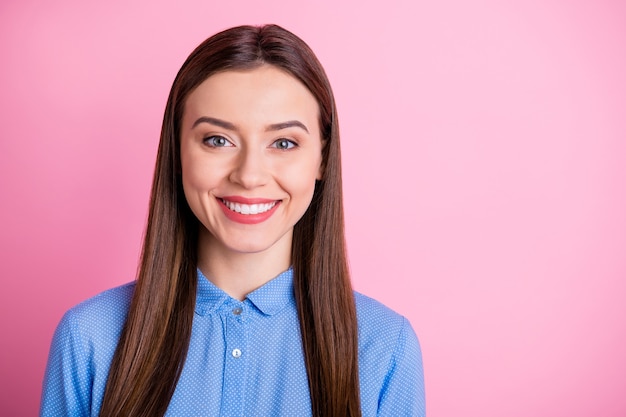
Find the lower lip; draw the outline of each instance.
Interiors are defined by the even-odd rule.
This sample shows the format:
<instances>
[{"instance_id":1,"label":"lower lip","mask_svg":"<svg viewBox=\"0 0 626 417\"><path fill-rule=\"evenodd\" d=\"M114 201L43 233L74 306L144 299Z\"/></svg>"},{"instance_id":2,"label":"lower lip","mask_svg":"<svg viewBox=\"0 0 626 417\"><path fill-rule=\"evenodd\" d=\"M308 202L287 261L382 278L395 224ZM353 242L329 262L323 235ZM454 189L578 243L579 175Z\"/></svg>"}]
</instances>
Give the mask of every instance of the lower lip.
<instances>
[{"instance_id":1,"label":"lower lip","mask_svg":"<svg viewBox=\"0 0 626 417\"><path fill-rule=\"evenodd\" d=\"M265 221L271 217L277 209L281 202L277 201L275 205L269 210L265 212L256 214L242 214L229 209L224 203L221 199L218 199L219 204L227 218L232 221L243 224L256 224L261 223Z\"/></svg>"}]
</instances>

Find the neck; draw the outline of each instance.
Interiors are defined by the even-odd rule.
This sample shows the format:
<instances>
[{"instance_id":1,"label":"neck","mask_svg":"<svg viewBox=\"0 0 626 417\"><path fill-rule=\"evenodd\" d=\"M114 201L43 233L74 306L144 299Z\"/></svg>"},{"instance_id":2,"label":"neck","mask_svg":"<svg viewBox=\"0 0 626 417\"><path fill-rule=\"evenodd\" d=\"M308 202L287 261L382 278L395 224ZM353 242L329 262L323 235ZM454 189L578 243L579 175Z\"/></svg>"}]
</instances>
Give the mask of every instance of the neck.
<instances>
[{"instance_id":1,"label":"neck","mask_svg":"<svg viewBox=\"0 0 626 417\"><path fill-rule=\"evenodd\" d=\"M207 278L215 285L233 298L243 301L249 293L257 289L289 268L291 264L291 236L285 237L277 242L271 247L259 252L240 252L232 250L217 241L205 230L200 233L198 245L198 267Z\"/></svg>"}]
</instances>

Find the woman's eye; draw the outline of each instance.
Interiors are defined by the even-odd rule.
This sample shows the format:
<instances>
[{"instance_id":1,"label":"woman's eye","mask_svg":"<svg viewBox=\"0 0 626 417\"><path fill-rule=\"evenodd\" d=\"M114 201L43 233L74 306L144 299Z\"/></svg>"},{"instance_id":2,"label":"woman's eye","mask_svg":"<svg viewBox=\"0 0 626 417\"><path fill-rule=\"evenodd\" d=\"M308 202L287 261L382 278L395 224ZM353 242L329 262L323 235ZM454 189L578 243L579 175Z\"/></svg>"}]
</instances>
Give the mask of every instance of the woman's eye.
<instances>
[{"instance_id":1,"label":"woman's eye","mask_svg":"<svg viewBox=\"0 0 626 417\"><path fill-rule=\"evenodd\" d=\"M287 150L293 148L297 146L296 143L290 140L286 139L279 139L273 143L273 147L283 150Z\"/></svg>"},{"instance_id":2,"label":"woman's eye","mask_svg":"<svg viewBox=\"0 0 626 417\"><path fill-rule=\"evenodd\" d=\"M211 136L206 138L202 141L210 147L225 147L232 146L232 143L230 142L225 138L221 136Z\"/></svg>"}]
</instances>

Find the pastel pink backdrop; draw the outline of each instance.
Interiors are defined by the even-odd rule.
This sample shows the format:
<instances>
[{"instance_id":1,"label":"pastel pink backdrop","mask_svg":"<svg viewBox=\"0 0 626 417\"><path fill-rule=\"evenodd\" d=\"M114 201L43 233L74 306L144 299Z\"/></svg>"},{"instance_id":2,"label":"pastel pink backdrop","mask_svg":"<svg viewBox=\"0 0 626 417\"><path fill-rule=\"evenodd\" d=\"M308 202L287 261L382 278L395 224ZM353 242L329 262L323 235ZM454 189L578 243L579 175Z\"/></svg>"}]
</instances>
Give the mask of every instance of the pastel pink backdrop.
<instances>
[{"instance_id":1,"label":"pastel pink backdrop","mask_svg":"<svg viewBox=\"0 0 626 417\"><path fill-rule=\"evenodd\" d=\"M428 414L433 417L626 416L626 51L626 3L618 1L555 1L321 2L265 1L103 2L26 0L0 4L0 278L0 416L36 415L49 342L63 311L97 292L134 279L163 108L171 82L187 54L208 35L235 24L276 22L296 32L314 48L327 69L337 97L342 130L348 244L355 287L408 316L421 339L425 364Z\"/></svg>"}]
</instances>

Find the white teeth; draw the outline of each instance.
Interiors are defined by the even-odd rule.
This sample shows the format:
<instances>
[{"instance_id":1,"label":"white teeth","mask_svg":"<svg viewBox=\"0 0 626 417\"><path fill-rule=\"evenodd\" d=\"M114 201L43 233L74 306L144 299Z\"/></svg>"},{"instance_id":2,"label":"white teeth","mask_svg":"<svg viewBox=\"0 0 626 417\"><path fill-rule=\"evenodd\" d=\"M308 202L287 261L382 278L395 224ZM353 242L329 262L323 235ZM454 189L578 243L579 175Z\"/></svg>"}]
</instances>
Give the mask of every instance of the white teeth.
<instances>
[{"instance_id":1,"label":"white teeth","mask_svg":"<svg viewBox=\"0 0 626 417\"><path fill-rule=\"evenodd\" d=\"M270 203L260 204L254 204L250 205L246 204L235 203L222 199L221 201L231 210L245 215L256 214L264 213L272 208L276 205L276 201Z\"/></svg>"}]
</instances>

